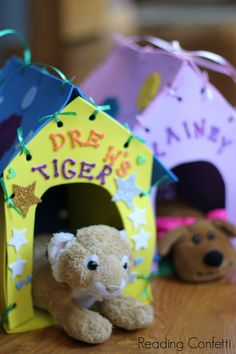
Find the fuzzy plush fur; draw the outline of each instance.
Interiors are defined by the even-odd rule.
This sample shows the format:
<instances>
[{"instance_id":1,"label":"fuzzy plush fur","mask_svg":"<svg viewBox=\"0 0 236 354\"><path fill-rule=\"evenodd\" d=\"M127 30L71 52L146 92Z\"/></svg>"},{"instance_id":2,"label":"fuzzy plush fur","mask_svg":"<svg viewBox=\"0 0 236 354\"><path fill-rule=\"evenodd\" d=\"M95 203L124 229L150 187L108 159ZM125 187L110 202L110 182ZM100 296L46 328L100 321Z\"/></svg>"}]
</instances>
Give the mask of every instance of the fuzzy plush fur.
<instances>
[{"instance_id":1,"label":"fuzzy plush fur","mask_svg":"<svg viewBox=\"0 0 236 354\"><path fill-rule=\"evenodd\" d=\"M236 266L236 252L229 240L230 237L236 237L236 227L228 222L223 220L205 220L201 218L191 225L182 226L174 229L165 234L163 238L158 241L158 253L163 256L170 254L172 257L176 272L181 279L185 281L201 282L213 280L224 276Z\"/></svg>"},{"instance_id":2,"label":"fuzzy plush fur","mask_svg":"<svg viewBox=\"0 0 236 354\"><path fill-rule=\"evenodd\" d=\"M151 324L153 317L152 306L144 304L133 298L128 298L122 295L122 291L128 280L132 266L132 256L128 241L124 240L116 229L103 225L85 227L77 231L76 237L70 234L54 234L53 237L45 235L36 237L35 246L33 280L33 297L35 306L48 311L64 329L69 336L88 343L101 343L110 337L112 330L112 325L129 330L133 330L146 327ZM97 312L88 309L95 303ZM48 259L44 256L48 250ZM92 268L97 264L96 270Z\"/></svg>"}]
</instances>

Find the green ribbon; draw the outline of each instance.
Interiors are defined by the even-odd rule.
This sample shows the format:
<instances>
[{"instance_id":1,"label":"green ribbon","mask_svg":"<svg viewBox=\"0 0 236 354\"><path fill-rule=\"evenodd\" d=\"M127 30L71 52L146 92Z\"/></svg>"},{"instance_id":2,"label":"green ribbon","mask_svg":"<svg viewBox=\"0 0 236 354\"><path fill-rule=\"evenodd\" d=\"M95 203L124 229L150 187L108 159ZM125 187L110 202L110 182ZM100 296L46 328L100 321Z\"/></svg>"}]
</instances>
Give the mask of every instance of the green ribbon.
<instances>
[{"instance_id":1,"label":"green ribbon","mask_svg":"<svg viewBox=\"0 0 236 354\"><path fill-rule=\"evenodd\" d=\"M33 62L28 65L35 65L39 66L43 68L43 70L47 70L45 69L48 68L56 72L59 77L63 80L63 86L67 83L71 83L75 78L75 76L74 75L71 79L67 79L67 78L63 72L59 69L55 67L55 66L40 62Z\"/></svg>"},{"instance_id":2,"label":"green ribbon","mask_svg":"<svg viewBox=\"0 0 236 354\"><path fill-rule=\"evenodd\" d=\"M141 193L142 198L144 196L150 195L152 188L152 187L157 186L162 183L170 177L167 175L165 175L163 176L150 187L148 191L144 192Z\"/></svg>"},{"instance_id":3,"label":"green ribbon","mask_svg":"<svg viewBox=\"0 0 236 354\"><path fill-rule=\"evenodd\" d=\"M151 191L151 186L148 191L142 192L140 196L142 197L145 196L150 195Z\"/></svg>"},{"instance_id":4,"label":"green ribbon","mask_svg":"<svg viewBox=\"0 0 236 354\"><path fill-rule=\"evenodd\" d=\"M146 196L151 194L152 187L158 186L158 185L163 183L165 181L169 179L169 177L167 174L163 176L150 187L148 191L144 192L142 192L140 196Z\"/></svg>"},{"instance_id":5,"label":"green ribbon","mask_svg":"<svg viewBox=\"0 0 236 354\"><path fill-rule=\"evenodd\" d=\"M12 198L7 192L6 186L4 180L4 179L2 176L0 179L0 183L5 197L5 201L9 207L13 208L19 215L22 215L20 211L15 205L12 200Z\"/></svg>"},{"instance_id":6,"label":"green ribbon","mask_svg":"<svg viewBox=\"0 0 236 354\"><path fill-rule=\"evenodd\" d=\"M124 125L126 128L131 134L129 138L127 140L124 145L126 145L128 147L130 143L133 139L137 140L142 143L145 144L145 140L137 136L132 134L131 129L130 129L128 124L126 122Z\"/></svg>"},{"instance_id":7,"label":"green ribbon","mask_svg":"<svg viewBox=\"0 0 236 354\"><path fill-rule=\"evenodd\" d=\"M163 257L159 260L158 265L158 277L168 276L173 275L175 274L175 270L173 265L171 261L170 261L168 257Z\"/></svg>"},{"instance_id":8,"label":"green ribbon","mask_svg":"<svg viewBox=\"0 0 236 354\"><path fill-rule=\"evenodd\" d=\"M57 124L61 122L61 121L58 117L59 115L68 116L77 116L77 113L75 112L56 112L50 115L45 116L39 119L39 121L43 121L49 119L53 119L55 120Z\"/></svg>"},{"instance_id":9,"label":"green ribbon","mask_svg":"<svg viewBox=\"0 0 236 354\"><path fill-rule=\"evenodd\" d=\"M152 187L157 186L170 178L169 177L167 174L163 176L157 181L152 185Z\"/></svg>"},{"instance_id":10,"label":"green ribbon","mask_svg":"<svg viewBox=\"0 0 236 354\"><path fill-rule=\"evenodd\" d=\"M96 105L95 101L90 97L89 99L91 103L95 106L96 110L95 108L95 111L90 115L96 117L99 112L102 111L106 111L111 109L110 105Z\"/></svg>"},{"instance_id":11,"label":"green ribbon","mask_svg":"<svg viewBox=\"0 0 236 354\"><path fill-rule=\"evenodd\" d=\"M31 155L30 152L30 151L25 142L24 143L23 132L22 127L19 127L17 130L17 134L19 142L21 146L21 150L20 154L24 154L23 153L27 156L26 157Z\"/></svg>"},{"instance_id":12,"label":"green ribbon","mask_svg":"<svg viewBox=\"0 0 236 354\"><path fill-rule=\"evenodd\" d=\"M30 64L31 62L31 53L29 45L26 40L24 36L19 32L17 30L11 29L0 30L0 37L1 37L13 34L16 35L23 46L25 48L23 53L24 63L26 65Z\"/></svg>"},{"instance_id":13,"label":"green ribbon","mask_svg":"<svg viewBox=\"0 0 236 354\"><path fill-rule=\"evenodd\" d=\"M151 272L150 274L146 275L138 275L137 278L142 280L145 282L144 287L140 295L145 298L147 298L148 294L148 287L152 280L158 277L175 274L175 272L173 266L165 260L162 265L160 263L159 269L155 272Z\"/></svg>"},{"instance_id":14,"label":"green ribbon","mask_svg":"<svg viewBox=\"0 0 236 354\"><path fill-rule=\"evenodd\" d=\"M14 304L10 304L3 312L2 317L0 317L0 325L5 324L3 323L7 322L7 318L9 313L14 309L15 309L16 305L15 302Z\"/></svg>"},{"instance_id":15,"label":"green ribbon","mask_svg":"<svg viewBox=\"0 0 236 354\"><path fill-rule=\"evenodd\" d=\"M148 287L151 281L158 276L158 272L152 272L148 275L138 275L137 278L138 279L144 280L145 283L144 288L141 293L141 296L146 298L148 294Z\"/></svg>"},{"instance_id":16,"label":"green ribbon","mask_svg":"<svg viewBox=\"0 0 236 354\"><path fill-rule=\"evenodd\" d=\"M71 79L67 79L63 80L63 87L65 84L69 84L72 83L75 79L77 77L73 76Z\"/></svg>"}]
</instances>

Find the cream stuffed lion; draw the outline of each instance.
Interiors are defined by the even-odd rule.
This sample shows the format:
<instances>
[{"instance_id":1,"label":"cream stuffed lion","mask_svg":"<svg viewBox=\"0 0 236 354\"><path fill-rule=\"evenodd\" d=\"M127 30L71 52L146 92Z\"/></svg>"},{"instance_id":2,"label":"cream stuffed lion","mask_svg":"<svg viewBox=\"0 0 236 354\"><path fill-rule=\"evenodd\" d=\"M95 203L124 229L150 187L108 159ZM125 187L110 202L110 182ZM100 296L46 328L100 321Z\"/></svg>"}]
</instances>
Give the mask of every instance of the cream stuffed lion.
<instances>
[{"instance_id":1,"label":"cream stuffed lion","mask_svg":"<svg viewBox=\"0 0 236 354\"><path fill-rule=\"evenodd\" d=\"M97 225L83 228L77 231L76 236L68 233L58 233L51 236L37 236L35 243L33 281L33 297L35 306L48 311L64 329L69 336L88 343L101 343L110 337L113 325L124 329L131 330L147 327L153 321L153 311L151 306L144 304L133 298L124 297L121 293L129 278L132 266L132 257L128 241L122 238L119 232L114 228L103 225ZM96 304L96 312L88 308ZM47 250L48 257L45 256Z\"/></svg>"}]
</instances>

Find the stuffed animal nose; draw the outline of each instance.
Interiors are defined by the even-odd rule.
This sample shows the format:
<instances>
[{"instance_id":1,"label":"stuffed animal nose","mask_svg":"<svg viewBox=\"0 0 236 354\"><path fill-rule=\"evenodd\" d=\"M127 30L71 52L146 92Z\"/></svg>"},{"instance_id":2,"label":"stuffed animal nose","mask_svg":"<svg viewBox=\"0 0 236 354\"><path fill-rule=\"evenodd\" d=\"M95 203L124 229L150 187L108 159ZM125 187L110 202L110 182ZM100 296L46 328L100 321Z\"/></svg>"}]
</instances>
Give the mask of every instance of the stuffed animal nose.
<instances>
[{"instance_id":1,"label":"stuffed animal nose","mask_svg":"<svg viewBox=\"0 0 236 354\"><path fill-rule=\"evenodd\" d=\"M212 250L212 251L207 252L204 257L203 260L206 265L213 267L219 267L222 263L224 258L222 253L216 250Z\"/></svg>"},{"instance_id":2,"label":"stuffed animal nose","mask_svg":"<svg viewBox=\"0 0 236 354\"><path fill-rule=\"evenodd\" d=\"M112 293L113 292L120 289L120 287L116 285L109 285L111 286L107 286L106 289L107 291Z\"/></svg>"}]
</instances>

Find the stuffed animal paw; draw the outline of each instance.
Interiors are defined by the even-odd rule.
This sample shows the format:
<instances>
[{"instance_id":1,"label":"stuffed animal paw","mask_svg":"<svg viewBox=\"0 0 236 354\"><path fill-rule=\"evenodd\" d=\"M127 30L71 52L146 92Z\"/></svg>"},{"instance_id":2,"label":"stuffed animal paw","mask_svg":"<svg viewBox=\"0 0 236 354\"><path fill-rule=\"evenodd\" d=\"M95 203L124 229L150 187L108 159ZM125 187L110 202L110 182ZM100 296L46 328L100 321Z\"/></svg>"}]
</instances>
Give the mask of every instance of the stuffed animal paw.
<instances>
[{"instance_id":1,"label":"stuffed animal paw","mask_svg":"<svg viewBox=\"0 0 236 354\"><path fill-rule=\"evenodd\" d=\"M62 325L65 331L72 337L78 340L84 341L91 344L96 343L101 343L108 339L111 335L112 331L112 325L110 321L98 313L85 308L80 309L79 305L76 309L75 306L71 306L71 311L69 310L65 314Z\"/></svg>"},{"instance_id":2,"label":"stuffed animal paw","mask_svg":"<svg viewBox=\"0 0 236 354\"><path fill-rule=\"evenodd\" d=\"M120 296L101 302L99 305L100 312L108 318L115 326L129 330L134 330L140 328L148 327L152 323L153 319L153 310L151 306L142 303L136 299L130 298L124 296Z\"/></svg>"}]
</instances>

